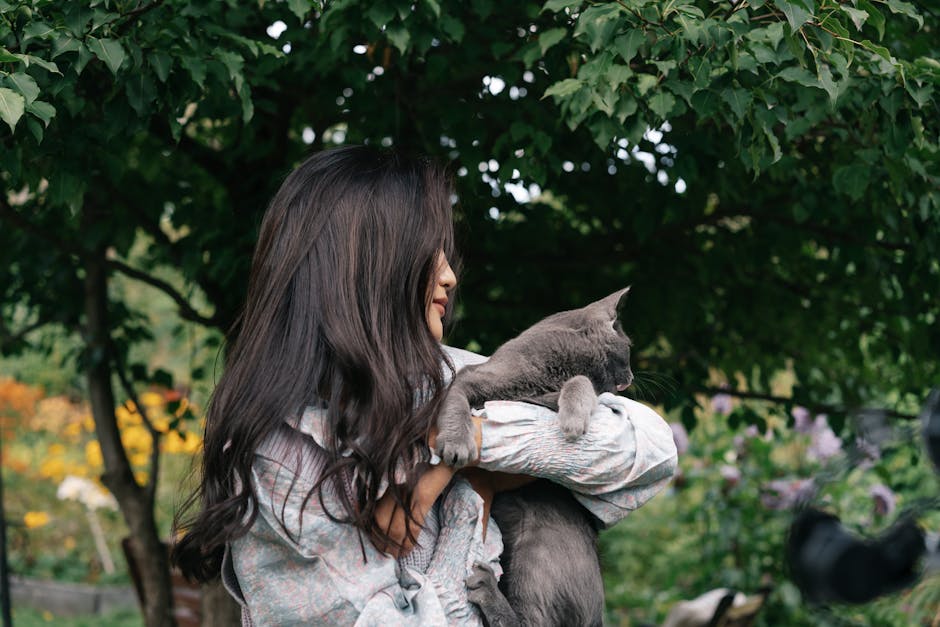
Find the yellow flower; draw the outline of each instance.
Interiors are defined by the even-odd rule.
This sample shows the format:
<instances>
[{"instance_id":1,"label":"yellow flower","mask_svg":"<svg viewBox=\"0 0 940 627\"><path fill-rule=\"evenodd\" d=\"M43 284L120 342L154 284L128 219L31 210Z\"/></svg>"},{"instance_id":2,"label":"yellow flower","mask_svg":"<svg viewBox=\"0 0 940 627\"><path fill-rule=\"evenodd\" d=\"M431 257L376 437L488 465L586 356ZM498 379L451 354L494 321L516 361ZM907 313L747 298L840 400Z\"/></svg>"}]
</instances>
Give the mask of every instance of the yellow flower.
<instances>
[{"instance_id":1,"label":"yellow flower","mask_svg":"<svg viewBox=\"0 0 940 627\"><path fill-rule=\"evenodd\" d=\"M49 446L48 453L51 456L60 456L62 455L67 451L64 445L56 443Z\"/></svg>"},{"instance_id":2,"label":"yellow flower","mask_svg":"<svg viewBox=\"0 0 940 627\"><path fill-rule=\"evenodd\" d=\"M145 427L139 425L133 425L123 429L121 436L122 442L125 448L129 451L141 451L149 454L152 443L150 434Z\"/></svg>"},{"instance_id":3,"label":"yellow flower","mask_svg":"<svg viewBox=\"0 0 940 627\"><path fill-rule=\"evenodd\" d=\"M138 471L133 474L138 485L143 486L147 485L149 477L149 473L145 471Z\"/></svg>"},{"instance_id":4,"label":"yellow flower","mask_svg":"<svg viewBox=\"0 0 940 627\"><path fill-rule=\"evenodd\" d=\"M79 422L72 422L67 425L63 428L61 433L65 436L71 440L75 439L81 434L82 430L82 424Z\"/></svg>"},{"instance_id":5,"label":"yellow flower","mask_svg":"<svg viewBox=\"0 0 940 627\"><path fill-rule=\"evenodd\" d=\"M62 480L66 473L66 469L63 460L56 458L46 459L40 466L39 473L41 477L51 479L57 482Z\"/></svg>"},{"instance_id":6,"label":"yellow flower","mask_svg":"<svg viewBox=\"0 0 940 627\"><path fill-rule=\"evenodd\" d=\"M140 415L136 412L136 408L131 401L127 401L124 405L118 406L115 410L115 416L116 416L119 428L123 429L130 426L139 425L141 421Z\"/></svg>"},{"instance_id":7,"label":"yellow flower","mask_svg":"<svg viewBox=\"0 0 940 627\"><path fill-rule=\"evenodd\" d=\"M139 399L142 405L147 408L151 408L162 407L164 404L164 398L158 393L149 391L141 394Z\"/></svg>"},{"instance_id":8,"label":"yellow flower","mask_svg":"<svg viewBox=\"0 0 940 627\"><path fill-rule=\"evenodd\" d=\"M103 458L100 445L97 440L92 440L87 443L85 447L85 455L86 463L91 467L96 469L103 467Z\"/></svg>"},{"instance_id":9,"label":"yellow flower","mask_svg":"<svg viewBox=\"0 0 940 627\"><path fill-rule=\"evenodd\" d=\"M28 511L23 518L23 522L27 529L32 529L44 526L49 523L50 518L48 513L39 511Z\"/></svg>"},{"instance_id":10,"label":"yellow flower","mask_svg":"<svg viewBox=\"0 0 940 627\"><path fill-rule=\"evenodd\" d=\"M167 416L161 413L151 416L151 420L152 424L156 430L162 433L166 433L169 429L169 420Z\"/></svg>"},{"instance_id":11,"label":"yellow flower","mask_svg":"<svg viewBox=\"0 0 940 627\"><path fill-rule=\"evenodd\" d=\"M199 451L202 445L201 439L197 434L190 432L185 432L181 434L175 431L171 431L163 440L162 445L162 450L167 453L174 454L193 454Z\"/></svg>"},{"instance_id":12,"label":"yellow flower","mask_svg":"<svg viewBox=\"0 0 940 627\"><path fill-rule=\"evenodd\" d=\"M129 461L131 465L137 467L146 466L149 461L149 452L134 451L129 454Z\"/></svg>"},{"instance_id":13,"label":"yellow flower","mask_svg":"<svg viewBox=\"0 0 940 627\"><path fill-rule=\"evenodd\" d=\"M85 431L89 432L93 432L95 429L95 424L94 419L91 413L85 413L82 417L81 424Z\"/></svg>"}]
</instances>

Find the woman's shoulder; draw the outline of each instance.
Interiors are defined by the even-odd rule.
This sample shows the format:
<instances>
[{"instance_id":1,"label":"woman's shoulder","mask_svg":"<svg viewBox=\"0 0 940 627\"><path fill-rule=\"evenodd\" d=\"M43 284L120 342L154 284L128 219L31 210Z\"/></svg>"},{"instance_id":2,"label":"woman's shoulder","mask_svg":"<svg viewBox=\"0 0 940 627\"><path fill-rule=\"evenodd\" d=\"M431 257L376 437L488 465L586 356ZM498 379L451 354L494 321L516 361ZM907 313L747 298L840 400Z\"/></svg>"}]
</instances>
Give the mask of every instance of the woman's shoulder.
<instances>
[{"instance_id":1,"label":"woman's shoulder","mask_svg":"<svg viewBox=\"0 0 940 627\"><path fill-rule=\"evenodd\" d=\"M458 373L465 366L478 364L487 361L489 357L475 353L468 350L445 345L441 345L442 350L450 363Z\"/></svg>"}]
</instances>

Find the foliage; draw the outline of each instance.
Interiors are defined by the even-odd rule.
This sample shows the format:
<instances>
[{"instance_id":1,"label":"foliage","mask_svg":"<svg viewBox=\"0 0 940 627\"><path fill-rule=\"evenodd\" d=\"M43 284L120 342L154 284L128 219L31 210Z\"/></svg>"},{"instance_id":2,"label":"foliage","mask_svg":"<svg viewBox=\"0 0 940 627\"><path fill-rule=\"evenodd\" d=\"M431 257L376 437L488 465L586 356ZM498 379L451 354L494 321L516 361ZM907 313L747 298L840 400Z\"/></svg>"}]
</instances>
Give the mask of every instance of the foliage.
<instances>
[{"instance_id":1,"label":"foliage","mask_svg":"<svg viewBox=\"0 0 940 627\"><path fill-rule=\"evenodd\" d=\"M821 608L804 604L797 589L788 581L783 549L795 501L782 499L780 485L793 486L806 480L812 488L803 492L804 502L836 513L853 533L874 537L922 497L936 497L938 480L909 429L900 429L881 447L869 447L870 457L861 459L853 453L854 440L845 440L824 459L812 459L816 434L810 431L800 432L787 427L789 417L780 412L765 413L759 405L744 403L733 408L739 414L754 412L765 416L766 430L743 424L729 431L722 413L698 409L699 427L688 438L687 449L680 457L680 471L671 489L602 535L602 553L610 624L662 621L672 605L718 587L729 587L752 595L765 585L773 589L758 625L898 625L931 624L938 610L935 575L909 590L865 606ZM886 483L897 498L896 509L882 511L871 489ZM940 512L930 512L922 521L929 530L940 522Z\"/></svg>"},{"instance_id":2,"label":"foliage","mask_svg":"<svg viewBox=\"0 0 940 627\"><path fill-rule=\"evenodd\" d=\"M688 392L705 385L707 367L747 374L750 392L767 392L769 377L790 360L799 378L798 398L808 405L888 404L909 412L936 374L936 292L940 270L937 260L937 14L899 0L698 2L512 3L413 3L388 1L362 5L347 0L320 7L295 3L102 3L3 2L3 79L11 132L3 135L6 237L3 245L5 351L24 346L19 331L50 320L77 329L81 246L110 245L110 267L173 294L181 316L226 329L237 312L257 217L281 176L309 149L350 141L392 144L445 156L457 170L467 257L463 319L451 340L488 349L544 312L580 302L620 283L634 284L633 326L645 367L674 375L683 393L664 400L688 405ZM113 303L113 336L120 346L150 339L137 314ZM189 283L180 293L148 272L159 265L179 268ZM150 238L140 263L130 268L122 259L141 231ZM189 295L202 292L207 305L194 307ZM282 24L276 43L265 30Z\"/></svg>"},{"instance_id":3,"label":"foliage","mask_svg":"<svg viewBox=\"0 0 940 627\"><path fill-rule=\"evenodd\" d=\"M633 284L628 330L635 339L641 395L678 411L690 428L696 420L694 392L717 390L825 411L838 432L848 408L864 404L888 407L895 416L910 416L939 374L934 347L940 345L940 193L938 189L940 13L899 0L670 0L512 2L435 0L241 2L0 0L0 348L5 355L37 348L48 351L63 334L78 346L64 357L87 374L99 426L114 435L112 408L150 384L175 387L170 371L145 359L155 337L145 308L131 304L112 283L120 275L169 295L179 319L226 331L237 318L258 218L283 175L310 150L350 142L390 145L447 159L455 174L466 270L452 343L486 351L549 311L578 305L624 284ZM132 475L117 437L104 447L113 477ZM786 396L773 395L772 378L787 369L797 383ZM152 483L118 498L146 505ZM114 374L121 383L121 400L106 400Z\"/></svg>"}]
</instances>

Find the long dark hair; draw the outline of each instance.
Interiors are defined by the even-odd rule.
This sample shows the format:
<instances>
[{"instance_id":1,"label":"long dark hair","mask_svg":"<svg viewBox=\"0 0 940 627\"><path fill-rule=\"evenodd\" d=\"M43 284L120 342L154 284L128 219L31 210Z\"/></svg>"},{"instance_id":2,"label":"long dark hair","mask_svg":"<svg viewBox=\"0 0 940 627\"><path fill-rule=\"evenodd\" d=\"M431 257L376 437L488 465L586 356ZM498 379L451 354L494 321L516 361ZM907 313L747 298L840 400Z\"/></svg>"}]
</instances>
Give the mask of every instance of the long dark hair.
<instances>
[{"instance_id":1,"label":"long dark hair","mask_svg":"<svg viewBox=\"0 0 940 627\"><path fill-rule=\"evenodd\" d=\"M411 159L392 152L357 146L329 150L312 155L286 178L264 215L252 264L245 307L233 331L223 373L213 393L207 412L200 485L176 518L176 526L185 533L173 546L173 560L188 578L205 581L218 577L225 543L248 531L257 513L251 479L251 465L258 445L288 418L317 403L327 404L328 446L319 485L305 496L309 499L329 481L344 510L326 514L357 526L366 536L392 547L397 545L374 521L379 486L385 479L397 504L409 514L416 477L415 467L444 394L443 351L427 326L426 313L441 251L454 260L450 179L441 167L425 159ZM187 520L186 511L199 510Z\"/></svg>"}]
</instances>

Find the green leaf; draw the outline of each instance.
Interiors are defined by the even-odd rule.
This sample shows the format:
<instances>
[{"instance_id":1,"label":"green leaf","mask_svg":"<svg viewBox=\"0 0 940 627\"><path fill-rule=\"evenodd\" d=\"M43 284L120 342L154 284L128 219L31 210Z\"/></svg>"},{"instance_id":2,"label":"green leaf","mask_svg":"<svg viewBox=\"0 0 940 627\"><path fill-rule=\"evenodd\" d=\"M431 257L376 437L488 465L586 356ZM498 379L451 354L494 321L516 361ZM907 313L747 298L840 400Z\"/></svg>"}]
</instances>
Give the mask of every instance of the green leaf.
<instances>
[{"instance_id":1,"label":"green leaf","mask_svg":"<svg viewBox=\"0 0 940 627\"><path fill-rule=\"evenodd\" d=\"M858 6L868 14L868 24L875 27L878 32L879 41L883 40L885 29L885 19L882 13L868 0L858 0Z\"/></svg>"},{"instance_id":2,"label":"green leaf","mask_svg":"<svg viewBox=\"0 0 940 627\"><path fill-rule=\"evenodd\" d=\"M47 127L51 120L56 115L56 110L54 106L47 102L36 100L26 106L26 111L40 119L44 124Z\"/></svg>"},{"instance_id":3,"label":"green leaf","mask_svg":"<svg viewBox=\"0 0 940 627\"><path fill-rule=\"evenodd\" d=\"M25 108L25 101L22 95L7 88L0 87L0 118L7 123L12 131L14 130L17 122L23 115Z\"/></svg>"},{"instance_id":4,"label":"green leaf","mask_svg":"<svg viewBox=\"0 0 940 627\"><path fill-rule=\"evenodd\" d=\"M658 84L658 80L656 76L649 74L637 74L637 88L640 96L645 96L647 92Z\"/></svg>"},{"instance_id":5,"label":"green leaf","mask_svg":"<svg viewBox=\"0 0 940 627\"><path fill-rule=\"evenodd\" d=\"M30 104L38 97L40 90L34 79L30 76L24 73L15 73L6 77L6 81L20 92L24 98L26 105Z\"/></svg>"},{"instance_id":6,"label":"green leaf","mask_svg":"<svg viewBox=\"0 0 940 627\"><path fill-rule=\"evenodd\" d=\"M814 76L805 68L798 66L790 66L779 72L776 76L779 78L789 82L794 82L809 87L820 87L818 79Z\"/></svg>"},{"instance_id":7,"label":"green leaf","mask_svg":"<svg viewBox=\"0 0 940 627\"><path fill-rule=\"evenodd\" d=\"M869 15L866 11L850 7L846 5L840 5L840 7L850 18L857 30L861 31L864 24L868 20Z\"/></svg>"},{"instance_id":8,"label":"green leaf","mask_svg":"<svg viewBox=\"0 0 940 627\"><path fill-rule=\"evenodd\" d=\"M830 102L834 105L839 95L840 91L833 79L831 71L828 65L824 63L820 63L817 69L818 71L819 83L829 96Z\"/></svg>"},{"instance_id":9,"label":"green leaf","mask_svg":"<svg viewBox=\"0 0 940 627\"><path fill-rule=\"evenodd\" d=\"M574 32L574 36L585 35L590 48L592 52L605 48L617 31L620 25L619 17L620 9L619 5L615 3L593 5L580 14L577 25Z\"/></svg>"},{"instance_id":10,"label":"green leaf","mask_svg":"<svg viewBox=\"0 0 940 627\"><path fill-rule=\"evenodd\" d=\"M580 90L582 86L582 81L568 78L555 83L548 87L542 97L542 99L552 96L558 98L562 98L570 95Z\"/></svg>"},{"instance_id":11,"label":"green leaf","mask_svg":"<svg viewBox=\"0 0 940 627\"><path fill-rule=\"evenodd\" d=\"M311 3L307 0L287 0L287 4L290 11L303 23L307 14L311 9Z\"/></svg>"},{"instance_id":12,"label":"green leaf","mask_svg":"<svg viewBox=\"0 0 940 627\"><path fill-rule=\"evenodd\" d=\"M913 4L899 0L886 0L886 4L893 13L907 16L917 21L920 28L923 28L924 24L923 16L918 13L917 9Z\"/></svg>"},{"instance_id":13,"label":"green leaf","mask_svg":"<svg viewBox=\"0 0 940 627\"><path fill-rule=\"evenodd\" d=\"M896 63L894 58L886 47L875 44L867 39L860 42L862 47L878 55L890 63Z\"/></svg>"},{"instance_id":14,"label":"green leaf","mask_svg":"<svg viewBox=\"0 0 940 627\"><path fill-rule=\"evenodd\" d=\"M10 52L4 47L0 47L0 62L16 62L20 60L20 57Z\"/></svg>"},{"instance_id":15,"label":"green leaf","mask_svg":"<svg viewBox=\"0 0 940 627\"><path fill-rule=\"evenodd\" d=\"M62 74L58 67L55 63L33 55L17 54L15 55L27 68L32 64L41 67L47 71L61 75Z\"/></svg>"},{"instance_id":16,"label":"green leaf","mask_svg":"<svg viewBox=\"0 0 940 627\"><path fill-rule=\"evenodd\" d=\"M835 189L840 192L847 195L856 201L860 200L864 193L868 185L871 175L869 166L853 164L837 168L833 175L833 184Z\"/></svg>"},{"instance_id":17,"label":"green leaf","mask_svg":"<svg viewBox=\"0 0 940 627\"><path fill-rule=\"evenodd\" d=\"M638 104L636 100L627 95L622 95L617 104L615 111L615 116L621 125L623 124L627 118L633 115L638 109Z\"/></svg>"},{"instance_id":18,"label":"green leaf","mask_svg":"<svg viewBox=\"0 0 940 627\"><path fill-rule=\"evenodd\" d=\"M149 55L149 60L150 64L153 69L156 76L162 82L166 82L169 74L172 63L172 59L169 54L162 51L155 51Z\"/></svg>"},{"instance_id":19,"label":"green leaf","mask_svg":"<svg viewBox=\"0 0 940 627\"><path fill-rule=\"evenodd\" d=\"M73 67L75 70L76 74L80 74L89 61L94 58L94 56L85 44L81 44L78 50L78 59Z\"/></svg>"},{"instance_id":20,"label":"green leaf","mask_svg":"<svg viewBox=\"0 0 940 627\"><path fill-rule=\"evenodd\" d=\"M441 8L438 0L424 0L425 4L429 6L435 17L440 18L441 14Z\"/></svg>"},{"instance_id":21,"label":"green leaf","mask_svg":"<svg viewBox=\"0 0 940 627\"><path fill-rule=\"evenodd\" d=\"M44 128L39 122L32 118L27 118L26 122L28 130L29 130L36 140L37 143L41 143L44 135Z\"/></svg>"},{"instance_id":22,"label":"green leaf","mask_svg":"<svg viewBox=\"0 0 940 627\"><path fill-rule=\"evenodd\" d=\"M156 89L154 84L148 73L142 72L137 72L127 81L125 90L128 98L128 102L141 117L145 117L151 109L152 104L156 98Z\"/></svg>"},{"instance_id":23,"label":"green leaf","mask_svg":"<svg viewBox=\"0 0 940 627\"><path fill-rule=\"evenodd\" d=\"M371 5L366 13L366 17L368 17L377 28L382 29L395 17L395 11L393 7L384 2L378 2Z\"/></svg>"},{"instance_id":24,"label":"green leaf","mask_svg":"<svg viewBox=\"0 0 940 627\"><path fill-rule=\"evenodd\" d=\"M661 118L665 119L672 111L676 103L676 99L671 94L661 91L653 96L649 102L649 108Z\"/></svg>"},{"instance_id":25,"label":"green leaf","mask_svg":"<svg viewBox=\"0 0 940 627\"><path fill-rule=\"evenodd\" d=\"M55 30L53 27L41 21L32 21L27 24L23 30L23 43L32 39L44 39L51 35Z\"/></svg>"},{"instance_id":26,"label":"green leaf","mask_svg":"<svg viewBox=\"0 0 940 627\"><path fill-rule=\"evenodd\" d=\"M200 87L204 87L206 72L206 65L203 60L195 57L183 57L181 60L182 65L189 73L193 81Z\"/></svg>"},{"instance_id":27,"label":"green leaf","mask_svg":"<svg viewBox=\"0 0 940 627\"><path fill-rule=\"evenodd\" d=\"M802 0L775 0L775 4L780 11L783 12L793 32L796 32L799 28L813 17L812 9L805 4Z\"/></svg>"},{"instance_id":28,"label":"green leaf","mask_svg":"<svg viewBox=\"0 0 940 627\"><path fill-rule=\"evenodd\" d=\"M634 29L615 38L613 42L614 48L621 57L623 61L629 63L637 53L640 47L646 40L644 31L638 29Z\"/></svg>"},{"instance_id":29,"label":"green leaf","mask_svg":"<svg viewBox=\"0 0 940 627\"><path fill-rule=\"evenodd\" d=\"M407 52L410 41L410 31L402 24L397 23L386 27L386 34L389 40L399 51L403 55Z\"/></svg>"},{"instance_id":30,"label":"green leaf","mask_svg":"<svg viewBox=\"0 0 940 627\"><path fill-rule=\"evenodd\" d=\"M452 41L459 43L462 41L465 33L465 26L461 21L449 15L445 15L441 20L440 24L443 31L449 35Z\"/></svg>"},{"instance_id":31,"label":"green leaf","mask_svg":"<svg viewBox=\"0 0 940 627\"><path fill-rule=\"evenodd\" d=\"M721 97L729 106L739 120L744 118L753 99L753 97L750 91L742 88L736 88L734 89L726 89L721 92Z\"/></svg>"},{"instance_id":32,"label":"green leaf","mask_svg":"<svg viewBox=\"0 0 940 627\"><path fill-rule=\"evenodd\" d=\"M86 38L86 45L91 52L99 59L104 62L113 74L116 74L126 57L125 50L118 40L104 38L100 39L90 36Z\"/></svg>"},{"instance_id":33,"label":"green leaf","mask_svg":"<svg viewBox=\"0 0 940 627\"><path fill-rule=\"evenodd\" d=\"M554 28L545 31L540 34L538 40L542 55L543 55L553 46L564 39L567 33L567 29L563 28Z\"/></svg>"},{"instance_id":34,"label":"green leaf","mask_svg":"<svg viewBox=\"0 0 940 627\"><path fill-rule=\"evenodd\" d=\"M581 4L581 0L550 0L543 5L542 12L547 11L556 13L570 7L578 6Z\"/></svg>"},{"instance_id":35,"label":"green leaf","mask_svg":"<svg viewBox=\"0 0 940 627\"><path fill-rule=\"evenodd\" d=\"M63 37L58 37L53 40L51 58L53 59L67 52L77 52L82 46L81 41L75 38L68 36L61 36Z\"/></svg>"}]
</instances>

